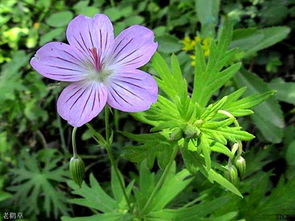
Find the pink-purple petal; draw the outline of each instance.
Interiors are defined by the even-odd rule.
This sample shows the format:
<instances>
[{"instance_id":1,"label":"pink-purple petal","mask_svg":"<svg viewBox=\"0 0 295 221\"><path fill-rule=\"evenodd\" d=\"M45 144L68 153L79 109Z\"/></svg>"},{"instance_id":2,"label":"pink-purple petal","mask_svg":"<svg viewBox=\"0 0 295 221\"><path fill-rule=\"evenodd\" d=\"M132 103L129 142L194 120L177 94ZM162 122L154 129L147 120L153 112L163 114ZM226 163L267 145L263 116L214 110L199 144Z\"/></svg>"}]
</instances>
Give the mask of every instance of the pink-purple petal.
<instances>
[{"instance_id":1,"label":"pink-purple petal","mask_svg":"<svg viewBox=\"0 0 295 221\"><path fill-rule=\"evenodd\" d=\"M129 70L133 70L146 64L151 58L157 49L158 45L154 40L154 33L149 29L143 26L138 25L134 25L124 30L115 38L115 42L112 53L112 59L110 59L112 64Z\"/></svg>"},{"instance_id":2,"label":"pink-purple petal","mask_svg":"<svg viewBox=\"0 0 295 221\"><path fill-rule=\"evenodd\" d=\"M87 70L83 64L83 56L74 48L67 44L60 42L50 42L41 47L36 53L34 57L31 59L30 64L34 69L45 77L55 80L70 82L80 81L80 80L84 79Z\"/></svg>"},{"instance_id":3,"label":"pink-purple petal","mask_svg":"<svg viewBox=\"0 0 295 221\"><path fill-rule=\"evenodd\" d=\"M107 100L107 92L106 88L103 84L96 82L75 82L66 87L62 92L59 97L57 103L57 110L59 114L63 119L67 120L69 124L75 127L79 127L86 123L90 121L99 114L105 105Z\"/></svg>"},{"instance_id":4,"label":"pink-purple petal","mask_svg":"<svg viewBox=\"0 0 295 221\"><path fill-rule=\"evenodd\" d=\"M101 14L97 14L94 18L92 18L82 15L75 17L68 25L66 33L67 39L70 45L74 46L86 56L91 56L90 50L94 48L98 51L100 58L103 59L108 56L113 46L114 40L114 36L112 23L106 15Z\"/></svg>"},{"instance_id":5,"label":"pink-purple petal","mask_svg":"<svg viewBox=\"0 0 295 221\"><path fill-rule=\"evenodd\" d=\"M111 76L106 84L108 91L108 98L107 103L112 107L119 110L127 112L137 112L144 111L150 108L151 105L157 101L158 92L158 88L156 82L153 77L146 73L137 69L132 71L127 71L120 73L115 74Z\"/></svg>"}]
</instances>

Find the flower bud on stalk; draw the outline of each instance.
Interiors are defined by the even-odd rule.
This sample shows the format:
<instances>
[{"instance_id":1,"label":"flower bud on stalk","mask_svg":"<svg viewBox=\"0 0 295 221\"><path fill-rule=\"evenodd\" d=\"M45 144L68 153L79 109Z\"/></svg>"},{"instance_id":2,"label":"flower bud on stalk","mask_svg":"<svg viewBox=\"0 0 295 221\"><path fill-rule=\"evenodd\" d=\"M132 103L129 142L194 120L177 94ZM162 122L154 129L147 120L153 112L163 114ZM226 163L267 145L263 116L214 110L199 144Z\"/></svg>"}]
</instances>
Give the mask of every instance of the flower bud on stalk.
<instances>
[{"instance_id":1,"label":"flower bud on stalk","mask_svg":"<svg viewBox=\"0 0 295 221\"><path fill-rule=\"evenodd\" d=\"M239 181L237 168L233 165L227 165L226 167L227 171L225 173L226 178L235 185L238 184Z\"/></svg>"},{"instance_id":2,"label":"flower bud on stalk","mask_svg":"<svg viewBox=\"0 0 295 221\"><path fill-rule=\"evenodd\" d=\"M192 126L193 125L188 124L184 130L185 137L188 138L195 138L200 134L200 130L196 127Z\"/></svg>"},{"instance_id":3,"label":"flower bud on stalk","mask_svg":"<svg viewBox=\"0 0 295 221\"><path fill-rule=\"evenodd\" d=\"M83 161L82 160L79 156L73 156L70 161L70 163L69 167L72 178L76 184L77 184L81 187L82 182L83 182L85 170L85 166Z\"/></svg>"},{"instance_id":4,"label":"flower bud on stalk","mask_svg":"<svg viewBox=\"0 0 295 221\"><path fill-rule=\"evenodd\" d=\"M240 174L240 176L243 176L245 174L246 170L246 163L245 159L241 156L237 157L234 162L234 163L238 170Z\"/></svg>"},{"instance_id":5,"label":"flower bud on stalk","mask_svg":"<svg viewBox=\"0 0 295 221\"><path fill-rule=\"evenodd\" d=\"M183 132L181 128L177 127L178 128L174 128L172 131L169 136L170 141L177 141L181 139L182 137L183 139Z\"/></svg>"}]
</instances>

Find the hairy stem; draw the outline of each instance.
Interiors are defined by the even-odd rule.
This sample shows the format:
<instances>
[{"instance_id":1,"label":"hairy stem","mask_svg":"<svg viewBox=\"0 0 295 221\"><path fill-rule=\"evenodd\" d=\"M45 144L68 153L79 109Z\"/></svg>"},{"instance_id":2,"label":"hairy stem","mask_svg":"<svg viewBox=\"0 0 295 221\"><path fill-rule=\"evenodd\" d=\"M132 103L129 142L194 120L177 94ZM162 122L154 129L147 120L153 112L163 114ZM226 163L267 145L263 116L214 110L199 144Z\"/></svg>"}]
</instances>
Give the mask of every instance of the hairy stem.
<instances>
[{"instance_id":1,"label":"hairy stem","mask_svg":"<svg viewBox=\"0 0 295 221\"><path fill-rule=\"evenodd\" d=\"M74 127L72 131L72 143L73 153L73 157L77 157L78 156L76 148L76 138L75 140L76 136L77 127Z\"/></svg>"},{"instance_id":2,"label":"hairy stem","mask_svg":"<svg viewBox=\"0 0 295 221\"><path fill-rule=\"evenodd\" d=\"M107 151L107 153L111 163L112 168L113 167L121 188L125 199L130 210L130 212L132 208L131 207L130 202L128 197L122 180L116 163L113 155L111 149L111 145L109 139L110 138L109 133L110 135L109 128L109 111L108 107L105 107L105 127L106 139L106 143L105 147Z\"/></svg>"}]
</instances>

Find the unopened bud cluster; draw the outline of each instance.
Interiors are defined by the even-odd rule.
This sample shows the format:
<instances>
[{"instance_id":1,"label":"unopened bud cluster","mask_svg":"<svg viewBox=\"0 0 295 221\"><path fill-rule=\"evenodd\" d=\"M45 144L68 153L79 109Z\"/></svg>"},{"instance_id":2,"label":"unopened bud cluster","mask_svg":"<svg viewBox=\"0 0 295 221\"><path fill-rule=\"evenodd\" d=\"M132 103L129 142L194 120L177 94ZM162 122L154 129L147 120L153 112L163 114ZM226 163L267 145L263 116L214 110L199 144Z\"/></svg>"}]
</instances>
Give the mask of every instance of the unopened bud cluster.
<instances>
[{"instance_id":1,"label":"unopened bud cluster","mask_svg":"<svg viewBox=\"0 0 295 221\"><path fill-rule=\"evenodd\" d=\"M187 124L183 129L179 127L173 129L170 134L169 139L172 141L177 141L183 138L197 138L199 136L200 132L200 131L197 126L194 126L190 124Z\"/></svg>"},{"instance_id":2,"label":"unopened bud cluster","mask_svg":"<svg viewBox=\"0 0 295 221\"><path fill-rule=\"evenodd\" d=\"M233 183L233 184L237 184L239 180L239 176L241 178L245 175L246 171L246 160L241 156L242 152L242 145L240 141L239 143L235 143L232 147L232 151L235 155L236 152L238 154L232 159L231 159L226 167L225 175L227 179Z\"/></svg>"}]
</instances>

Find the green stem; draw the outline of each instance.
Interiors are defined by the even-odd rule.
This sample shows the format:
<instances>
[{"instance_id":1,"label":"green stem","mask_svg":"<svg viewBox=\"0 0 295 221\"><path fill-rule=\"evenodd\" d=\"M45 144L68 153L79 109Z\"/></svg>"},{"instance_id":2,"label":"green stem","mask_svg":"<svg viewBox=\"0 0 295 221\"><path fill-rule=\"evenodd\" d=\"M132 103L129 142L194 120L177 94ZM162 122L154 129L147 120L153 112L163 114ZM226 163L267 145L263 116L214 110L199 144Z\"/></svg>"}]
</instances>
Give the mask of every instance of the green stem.
<instances>
[{"instance_id":1,"label":"green stem","mask_svg":"<svg viewBox=\"0 0 295 221\"><path fill-rule=\"evenodd\" d=\"M110 0L111 6L114 7L115 7L115 3L114 0Z\"/></svg>"},{"instance_id":2,"label":"green stem","mask_svg":"<svg viewBox=\"0 0 295 221\"><path fill-rule=\"evenodd\" d=\"M207 197L207 194L205 194L201 196L197 198L196 198L193 200L182 206L181 209L189 207L192 205L196 204L195 203L204 199Z\"/></svg>"},{"instance_id":3,"label":"green stem","mask_svg":"<svg viewBox=\"0 0 295 221\"><path fill-rule=\"evenodd\" d=\"M64 136L64 132L62 126L60 116L59 118L58 113L57 115L58 127L61 141L61 145L64 152L64 153L68 153L68 149L66 148L66 144Z\"/></svg>"},{"instance_id":4,"label":"green stem","mask_svg":"<svg viewBox=\"0 0 295 221\"><path fill-rule=\"evenodd\" d=\"M122 190L123 194L128 206L130 211L132 210L126 191L122 180L117 166L113 155L111 149L111 145L109 139L109 111L108 107L105 107L105 123L106 141L106 145L105 145L109 159L110 159L111 165L113 167L118 180L119 180L119 184Z\"/></svg>"},{"instance_id":5,"label":"green stem","mask_svg":"<svg viewBox=\"0 0 295 221\"><path fill-rule=\"evenodd\" d=\"M150 205L154 197L159 190L162 185L164 182L173 163L176 156L178 150L177 145L173 147L173 151L170 158L168 163L165 168L163 173L160 178L160 179L153 190L141 212L143 214Z\"/></svg>"},{"instance_id":6,"label":"green stem","mask_svg":"<svg viewBox=\"0 0 295 221\"><path fill-rule=\"evenodd\" d=\"M39 129L38 131L37 129L36 133L39 137L41 141L44 148L47 148L48 147L47 144L46 140L44 136Z\"/></svg>"},{"instance_id":7,"label":"green stem","mask_svg":"<svg viewBox=\"0 0 295 221\"><path fill-rule=\"evenodd\" d=\"M76 138L75 140L76 135L77 127L74 127L72 131L72 143L73 153L73 157L77 157L78 156L76 148Z\"/></svg>"}]
</instances>

